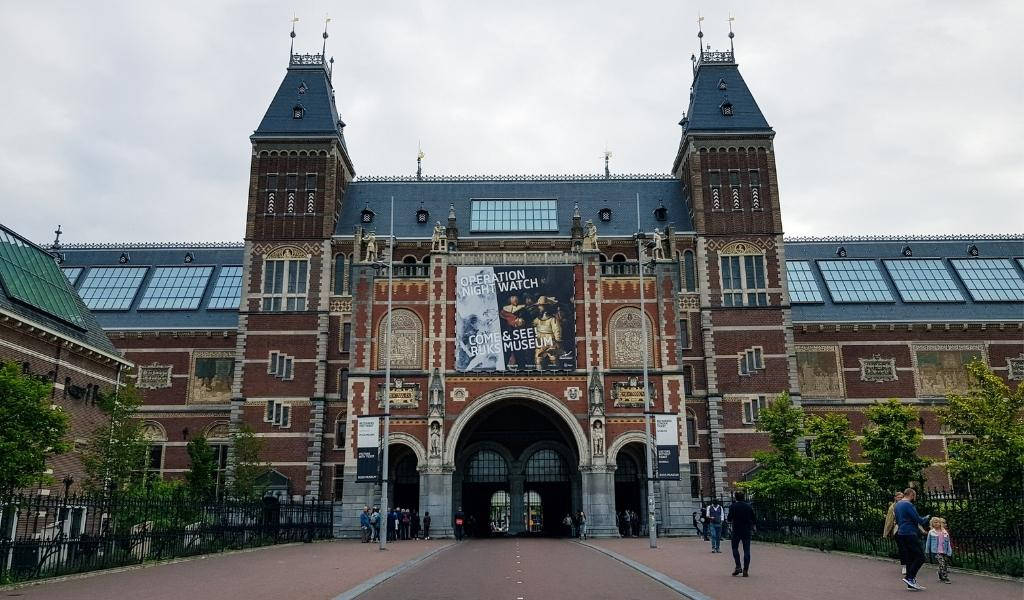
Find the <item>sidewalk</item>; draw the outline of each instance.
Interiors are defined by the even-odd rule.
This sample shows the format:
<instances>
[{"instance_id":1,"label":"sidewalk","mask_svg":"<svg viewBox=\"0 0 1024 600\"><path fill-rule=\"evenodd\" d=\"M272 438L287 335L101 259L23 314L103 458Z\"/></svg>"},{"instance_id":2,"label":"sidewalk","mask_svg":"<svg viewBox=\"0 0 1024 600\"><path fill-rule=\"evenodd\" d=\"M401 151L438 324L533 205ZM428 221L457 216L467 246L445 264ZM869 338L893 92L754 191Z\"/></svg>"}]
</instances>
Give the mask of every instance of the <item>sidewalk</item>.
<instances>
[{"instance_id":1,"label":"sidewalk","mask_svg":"<svg viewBox=\"0 0 1024 600\"><path fill-rule=\"evenodd\" d=\"M919 574L918 581L929 589L923 592L909 592L900 580L900 571L897 563L784 546L752 543L750 578L731 577L734 566L728 539L722 541L722 554L710 554L710 543L694 538L674 538L658 539L658 549L650 549L647 538L590 540L588 544L610 550L662 573L712 598L756 598L760 600L820 600L823 596L833 600L848 600L906 598L908 593L922 593L931 598L986 600L1005 600L1024 597L1024 583L951 572L952 586L938 582L935 567L926 564Z\"/></svg>"},{"instance_id":2,"label":"sidewalk","mask_svg":"<svg viewBox=\"0 0 1024 600\"><path fill-rule=\"evenodd\" d=\"M143 598L150 600L178 600L182 598L206 598L250 600L278 600L286 598L330 599L393 567L452 542L448 540L419 540L387 544L388 551L380 552L376 544L363 544L358 541L338 541L268 547L249 552L208 555L191 560L118 572L103 572L87 577L29 586L6 591L2 595L14 594L26 599L99 600Z\"/></svg>"}]
</instances>

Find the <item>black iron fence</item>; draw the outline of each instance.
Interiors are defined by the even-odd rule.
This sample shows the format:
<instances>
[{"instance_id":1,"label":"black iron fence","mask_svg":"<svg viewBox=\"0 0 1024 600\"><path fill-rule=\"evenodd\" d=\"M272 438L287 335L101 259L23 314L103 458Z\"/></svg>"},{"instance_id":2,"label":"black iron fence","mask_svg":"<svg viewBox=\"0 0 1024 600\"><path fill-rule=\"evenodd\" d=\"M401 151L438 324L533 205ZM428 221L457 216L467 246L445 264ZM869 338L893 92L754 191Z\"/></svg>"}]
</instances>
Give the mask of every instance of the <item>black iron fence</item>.
<instances>
[{"instance_id":1,"label":"black iron fence","mask_svg":"<svg viewBox=\"0 0 1024 600\"><path fill-rule=\"evenodd\" d=\"M894 538L882 536L886 513L892 498L864 496L841 498L777 498L760 495L752 500L758 522L754 539L895 558L898 554ZM1024 498L934 490L919 493L914 505L922 516L937 516L946 519L953 546L952 566L1016 576L1024 576Z\"/></svg>"},{"instance_id":2,"label":"black iron fence","mask_svg":"<svg viewBox=\"0 0 1024 600\"><path fill-rule=\"evenodd\" d=\"M13 495L0 498L0 584L121 566L157 560L297 541L332 538L333 511L330 503L317 501L289 503L270 497L253 500L202 502L183 497L109 496L69 496Z\"/></svg>"}]
</instances>

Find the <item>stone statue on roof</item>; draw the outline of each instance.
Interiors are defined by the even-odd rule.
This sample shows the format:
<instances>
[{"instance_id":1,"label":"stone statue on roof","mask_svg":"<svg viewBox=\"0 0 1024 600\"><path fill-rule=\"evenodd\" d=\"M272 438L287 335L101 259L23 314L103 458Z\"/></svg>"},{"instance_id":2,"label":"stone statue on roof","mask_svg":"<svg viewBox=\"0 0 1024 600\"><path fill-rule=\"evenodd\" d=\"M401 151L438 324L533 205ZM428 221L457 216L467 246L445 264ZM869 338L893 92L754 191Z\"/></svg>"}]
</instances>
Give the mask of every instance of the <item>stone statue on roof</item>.
<instances>
[{"instance_id":1,"label":"stone statue on roof","mask_svg":"<svg viewBox=\"0 0 1024 600\"><path fill-rule=\"evenodd\" d=\"M583 250L598 250L598 244L597 229L592 220L588 220L584 228L583 241Z\"/></svg>"},{"instance_id":2,"label":"stone statue on roof","mask_svg":"<svg viewBox=\"0 0 1024 600\"><path fill-rule=\"evenodd\" d=\"M447 235L446 230L438 220L433 228L432 243L432 251L439 252L444 252L447 248Z\"/></svg>"},{"instance_id":3,"label":"stone statue on roof","mask_svg":"<svg viewBox=\"0 0 1024 600\"><path fill-rule=\"evenodd\" d=\"M652 234L651 246L653 251L651 256L655 260L665 260L664 243L665 239L663 234L656 228L655 228Z\"/></svg>"},{"instance_id":4,"label":"stone statue on roof","mask_svg":"<svg viewBox=\"0 0 1024 600\"><path fill-rule=\"evenodd\" d=\"M366 249L365 247L364 260L367 262L375 262L378 257L378 252L375 232L371 232L365 237Z\"/></svg>"}]
</instances>

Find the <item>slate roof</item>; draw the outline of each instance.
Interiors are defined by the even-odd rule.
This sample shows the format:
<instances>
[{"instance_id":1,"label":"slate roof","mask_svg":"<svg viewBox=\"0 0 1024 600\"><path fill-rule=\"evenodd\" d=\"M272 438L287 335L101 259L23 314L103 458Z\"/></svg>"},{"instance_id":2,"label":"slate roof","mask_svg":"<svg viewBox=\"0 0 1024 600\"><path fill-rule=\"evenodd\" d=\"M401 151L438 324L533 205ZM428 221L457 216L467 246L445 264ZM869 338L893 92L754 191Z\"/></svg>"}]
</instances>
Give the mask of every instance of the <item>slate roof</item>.
<instances>
[{"instance_id":1,"label":"slate roof","mask_svg":"<svg viewBox=\"0 0 1024 600\"><path fill-rule=\"evenodd\" d=\"M260 140L297 137L326 137L337 138L344 148L343 125L337 111L329 66L323 64L323 55L294 55L282 82L261 122L251 137L254 141ZM303 116L300 120L293 117L293 109L297 106L303 107Z\"/></svg>"},{"instance_id":2,"label":"slate roof","mask_svg":"<svg viewBox=\"0 0 1024 600\"><path fill-rule=\"evenodd\" d=\"M569 236L575 202L579 204L582 224L592 219L600 236L630 236L637 231L636 194L640 197L642 227L646 232L672 224L677 232L693 229L680 181L667 176L619 176L609 179L601 177L559 179L552 177L493 179L436 178L420 181L413 179L389 178L385 181L355 181L350 184L335 235L350 236L360 223L360 212L368 206L376 215L369 228L387 234L391 196L395 197L395 235L400 237L429 238L436 220L447 226L450 203L454 203L460 238L511 237L538 237L537 232L503 233L473 233L470 226L471 199L557 199L559 231L542 234L546 236ZM421 206L430 212L426 223L416 223L416 212ZM603 207L612 209L611 222L602 222L597 214ZM655 219L654 210L663 205L667 210L667 220L660 222Z\"/></svg>"},{"instance_id":3,"label":"slate roof","mask_svg":"<svg viewBox=\"0 0 1024 600\"><path fill-rule=\"evenodd\" d=\"M70 286L71 295L76 303L82 318L81 328L73 326L42 311L10 297L3 285L0 285L0 309L13 314L27 322L33 322L70 340L117 357L121 355L111 342L98 321ZM3 229L9 233L16 236L22 241L45 256L46 260L57 269L52 257L46 250L32 243L8 229Z\"/></svg>"},{"instance_id":4,"label":"slate roof","mask_svg":"<svg viewBox=\"0 0 1024 600\"><path fill-rule=\"evenodd\" d=\"M691 133L723 132L734 133L751 131L755 132L770 133L772 130L734 62L706 62L702 60L698 65L691 88L690 101L683 124L684 134ZM727 101L733 105L733 116L722 115L721 105ZM725 90L718 89L721 81L725 82Z\"/></svg>"},{"instance_id":5,"label":"slate roof","mask_svg":"<svg viewBox=\"0 0 1024 600\"><path fill-rule=\"evenodd\" d=\"M824 300L819 304L794 303L792 309L793 321L806 323L827 322L916 322L938 321L942 322L973 321L1024 321L1024 302L975 302L952 266L948 259L970 258L967 252L968 245L975 244L979 250L978 258L1009 258L1019 276L1024 276L1024 271L1016 258L1024 257L1024 237L996 236L1000 239L970 239L960 236L956 238L912 239L905 240L885 239L786 240L785 254L786 260L806 260L812 262L812 273ZM941 258L965 300L964 302L903 302L890 274L881 261L885 259L902 259L903 246L910 246L913 258ZM822 260L841 260L836 253L841 245L847 251L846 260L867 259L874 261L894 299L893 303L834 303L815 261Z\"/></svg>"}]
</instances>

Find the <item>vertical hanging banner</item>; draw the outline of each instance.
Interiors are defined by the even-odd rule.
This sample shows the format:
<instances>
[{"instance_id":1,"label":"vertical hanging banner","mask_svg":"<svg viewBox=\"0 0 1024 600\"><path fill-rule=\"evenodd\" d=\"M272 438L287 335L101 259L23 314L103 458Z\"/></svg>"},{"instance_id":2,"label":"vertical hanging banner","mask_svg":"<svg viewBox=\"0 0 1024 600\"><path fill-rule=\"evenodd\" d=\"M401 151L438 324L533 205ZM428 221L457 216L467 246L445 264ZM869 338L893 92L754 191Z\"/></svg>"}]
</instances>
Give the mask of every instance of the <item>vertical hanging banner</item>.
<instances>
[{"instance_id":1,"label":"vertical hanging banner","mask_svg":"<svg viewBox=\"0 0 1024 600\"><path fill-rule=\"evenodd\" d=\"M357 417L357 465L356 482L370 482L375 483L380 481L380 453L381 441L379 417Z\"/></svg>"},{"instance_id":2,"label":"vertical hanging banner","mask_svg":"<svg viewBox=\"0 0 1024 600\"><path fill-rule=\"evenodd\" d=\"M456 275L455 369L461 372L476 371L535 371L576 369L576 347L574 267L570 266L459 266Z\"/></svg>"},{"instance_id":3,"label":"vertical hanging banner","mask_svg":"<svg viewBox=\"0 0 1024 600\"><path fill-rule=\"evenodd\" d=\"M657 480L680 480L679 465L678 424L678 416L674 414L655 414L655 429L656 433L655 440L657 452Z\"/></svg>"}]
</instances>

